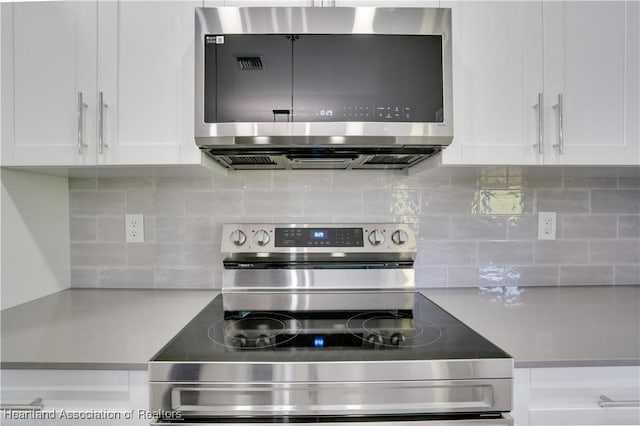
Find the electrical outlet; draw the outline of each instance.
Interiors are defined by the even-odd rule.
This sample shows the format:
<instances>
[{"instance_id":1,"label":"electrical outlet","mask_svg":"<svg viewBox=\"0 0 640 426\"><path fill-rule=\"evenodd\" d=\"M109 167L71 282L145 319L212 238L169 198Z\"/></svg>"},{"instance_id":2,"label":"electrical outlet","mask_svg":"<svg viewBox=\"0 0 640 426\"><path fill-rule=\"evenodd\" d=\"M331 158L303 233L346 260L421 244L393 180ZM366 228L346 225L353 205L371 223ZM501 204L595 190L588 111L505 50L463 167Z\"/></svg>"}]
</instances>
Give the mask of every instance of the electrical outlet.
<instances>
[{"instance_id":1,"label":"electrical outlet","mask_svg":"<svg viewBox=\"0 0 640 426\"><path fill-rule=\"evenodd\" d=\"M139 242L144 242L144 223L142 214L126 214L125 217L125 226L126 242L132 243Z\"/></svg>"},{"instance_id":2,"label":"electrical outlet","mask_svg":"<svg viewBox=\"0 0 640 426\"><path fill-rule=\"evenodd\" d=\"M556 212L538 212L538 240L556 240Z\"/></svg>"}]
</instances>

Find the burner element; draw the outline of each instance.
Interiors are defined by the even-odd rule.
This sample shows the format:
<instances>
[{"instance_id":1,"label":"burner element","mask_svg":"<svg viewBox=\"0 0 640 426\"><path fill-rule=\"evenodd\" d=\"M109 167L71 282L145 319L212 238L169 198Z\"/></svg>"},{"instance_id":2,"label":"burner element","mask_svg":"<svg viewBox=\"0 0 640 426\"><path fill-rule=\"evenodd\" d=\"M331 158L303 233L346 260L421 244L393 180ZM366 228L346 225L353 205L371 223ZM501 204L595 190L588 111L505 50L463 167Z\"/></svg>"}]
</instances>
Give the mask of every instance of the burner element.
<instances>
[{"instance_id":1,"label":"burner element","mask_svg":"<svg viewBox=\"0 0 640 426\"><path fill-rule=\"evenodd\" d=\"M208 330L208 338L216 344L234 350L246 350L270 348L286 343L295 338L301 328L300 322L291 316L285 314L269 312L265 313L257 313L241 318L223 319L212 324Z\"/></svg>"}]
</instances>

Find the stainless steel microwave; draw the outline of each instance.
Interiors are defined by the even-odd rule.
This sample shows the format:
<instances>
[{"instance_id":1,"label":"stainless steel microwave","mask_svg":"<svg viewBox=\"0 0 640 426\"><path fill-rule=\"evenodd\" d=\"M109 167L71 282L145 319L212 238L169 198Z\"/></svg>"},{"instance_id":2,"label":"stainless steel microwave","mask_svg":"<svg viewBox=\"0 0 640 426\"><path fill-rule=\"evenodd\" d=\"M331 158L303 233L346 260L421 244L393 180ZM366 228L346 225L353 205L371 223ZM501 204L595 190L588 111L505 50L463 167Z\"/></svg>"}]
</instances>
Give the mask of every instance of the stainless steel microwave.
<instances>
[{"instance_id":1,"label":"stainless steel microwave","mask_svg":"<svg viewBox=\"0 0 640 426\"><path fill-rule=\"evenodd\" d=\"M403 149L410 148L423 159L451 143L453 132L451 10L444 8L304 8L264 7L250 8L221 7L217 8L196 8L195 59L195 135L197 144L217 160L247 151L264 152L275 157L286 151L293 158L292 151L316 164L329 164L330 159L323 163L327 154L346 150L355 155L370 148L402 154Z\"/></svg>"}]
</instances>

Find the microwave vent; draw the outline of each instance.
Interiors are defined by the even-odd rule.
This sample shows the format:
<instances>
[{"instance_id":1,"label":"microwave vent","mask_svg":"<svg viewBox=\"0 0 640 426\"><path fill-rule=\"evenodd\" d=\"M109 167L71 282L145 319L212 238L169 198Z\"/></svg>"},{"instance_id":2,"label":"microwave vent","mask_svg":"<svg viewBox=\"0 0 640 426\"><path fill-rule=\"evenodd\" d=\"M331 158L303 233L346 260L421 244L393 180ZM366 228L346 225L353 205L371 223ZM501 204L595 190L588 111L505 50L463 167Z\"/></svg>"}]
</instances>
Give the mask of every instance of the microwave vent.
<instances>
[{"instance_id":1,"label":"microwave vent","mask_svg":"<svg viewBox=\"0 0 640 426\"><path fill-rule=\"evenodd\" d=\"M367 160L365 164L391 165L407 165L413 163L416 159L416 155L375 155Z\"/></svg>"},{"instance_id":2,"label":"microwave vent","mask_svg":"<svg viewBox=\"0 0 640 426\"><path fill-rule=\"evenodd\" d=\"M261 57L237 57L236 59L239 66L241 70L263 70L263 65Z\"/></svg>"},{"instance_id":3,"label":"microwave vent","mask_svg":"<svg viewBox=\"0 0 640 426\"><path fill-rule=\"evenodd\" d=\"M277 163L272 160L270 156L264 156L250 155L244 156L228 156L229 161L232 165L236 166L247 165L276 165Z\"/></svg>"}]
</instances>

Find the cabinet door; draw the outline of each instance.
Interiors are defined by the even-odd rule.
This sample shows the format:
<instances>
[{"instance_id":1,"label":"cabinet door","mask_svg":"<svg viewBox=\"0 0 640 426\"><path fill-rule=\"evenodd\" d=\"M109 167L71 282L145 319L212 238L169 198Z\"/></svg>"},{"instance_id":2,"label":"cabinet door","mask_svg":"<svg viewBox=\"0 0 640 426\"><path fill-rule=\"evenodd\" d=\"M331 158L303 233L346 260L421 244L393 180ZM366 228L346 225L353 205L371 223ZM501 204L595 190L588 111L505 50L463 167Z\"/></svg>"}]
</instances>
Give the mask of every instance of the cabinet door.
<instances>
[{"instance_id":1,"label":"cabinet door","mask_svg":"<svg viewBox=\"0 0 640 426\"><path fill-rule=\"evenodd\" d=\"M530 370L530 424L539 426L548 425L640 425L640 407L602 407L598 404L602 394L614 401L640 401L640 367L575 367L573 368L535 368Z\"/></svg>"},{"instance_id":2,"label":"cabinet door","mask_svg":"<svg viewBox=\"0 0 640 426\"><path fill-rule=\"evenodd\" d=\"M202 2L156 1L99 2L98 77L98 97L103 96L102 123L98 127L99 164L111 165L154 164L171 164L188 163L198 158L193 135L193 72L194 8Z\"/></svg>"},{"instance_id":3,"label":"cabinet door","mask_svg":"<svg viewBox=\"0 0 640 426\"><path fill-rule=\"evenodd\" d=\"M128 371L102 370L83 371L79 370L1 370L2 388L2 404L27 404L40 397L43 407L39 417L37 412L31 412L32 417L19 419L20 412L16 411L13 416L8 416L3 412L2 425L31 425L62 426L96 424L107 426L137 425L144 424L138 420L140 410L146 410L146 405L132 405L141 403L140 396L133 398L130 394L130 382L135 383L137 378L132 381ZM86 416L104 413L104 419L80 419L72 416Z\"/></svg>"},{"instance_id":4,"label":"cabinet door","mask_svg":"<svg viewBox=\"0 0 640 426\"><path fill-rule=\"evenodd\" d=\"M8 28L3 28L3 36L13 37L12 43L3 43L4 71L12 73L13 107L3 110L3 123L14 128L3 131L3 164L22 165L90 165L96 162L93 140L94 128L96 63L95 59L96 39L95 21L96 3L92 1L84 2L66 2L51 2L16 3L3 11L13 14L13 20L2 19L12 25L12 33L7 33ZM78 98L78 93L82 93L85 107L81 107ZM11 48L12 52L5 51L4 46ZM77 112L82 109L82 121Z\"/></svg>"},{"instance_id":5,"label":"cabinet door","mask_svg":"<svg viewBox=\"0 0 640 426\"><path fill-rule=\"evenodd\" d=\"M640 164L640 134L639 130L640 70L638 63L640 52L640 3L636 1L544 2L545 49L545 109L548 126L545 164ZM558 95L562 95L562 108L553 108L558 102ZM562 147L560 147L560 115L562 115Z\"/></svg>"},{"instance_id":6,"label":"cabinet door","mask_svg":"<svg viewBox=\"0 0 640 426\"><path fill-rule=\"evenodd\" d=\"M538 101L538 93L542 92L542 11L541 2L461 2L454 12L453 26L460 29L454 32L454 93L454 142L445 152L444 161L450 164L535 164L543 161L534 145L538 140L538 111L534 107Z\"/></svg>"}]
</instances>

